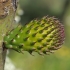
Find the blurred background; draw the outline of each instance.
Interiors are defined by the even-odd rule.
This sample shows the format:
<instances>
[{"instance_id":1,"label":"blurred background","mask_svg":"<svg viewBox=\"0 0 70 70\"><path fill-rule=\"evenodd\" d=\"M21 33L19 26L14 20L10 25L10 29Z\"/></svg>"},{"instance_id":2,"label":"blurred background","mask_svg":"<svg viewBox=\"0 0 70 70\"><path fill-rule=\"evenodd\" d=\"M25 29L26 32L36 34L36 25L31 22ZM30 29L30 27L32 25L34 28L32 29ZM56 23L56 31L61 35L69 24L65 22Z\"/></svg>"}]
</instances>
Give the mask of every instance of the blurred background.
<instances>
[{"instance_id":1,"label":"blurred background","mask_svg":"<svg viewBox=\"0 0 70 70\"><path fill-rule=\"evenodd\" d=\"M24 52L24 54L19 53L13 50L8 50L7 56L6 59L5 70L70 70L70 0L19 0L19 3L15 19L16 21L22 23L22 25L26 24L27 23L35 18L41 18L41 17L49 15L50 16L54 16L59 19L64 26L65 28L65 35L66 33L65 38L66 36L65 41L65 42L59 50L55 51L55 53L54 54L46 55L42 56L36 53L32 53L35 55L33 56L28 53L29 52Z\"/></svg>"}]
</instances>

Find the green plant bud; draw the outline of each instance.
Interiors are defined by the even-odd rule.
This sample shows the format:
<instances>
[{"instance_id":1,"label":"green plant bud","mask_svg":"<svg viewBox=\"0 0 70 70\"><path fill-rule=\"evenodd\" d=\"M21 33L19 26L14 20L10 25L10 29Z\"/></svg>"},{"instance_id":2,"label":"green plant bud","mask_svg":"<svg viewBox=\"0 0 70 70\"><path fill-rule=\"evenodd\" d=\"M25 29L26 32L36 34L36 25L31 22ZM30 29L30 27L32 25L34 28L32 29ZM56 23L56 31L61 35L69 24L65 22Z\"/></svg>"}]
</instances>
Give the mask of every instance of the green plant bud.
<instances>
[{"instance_id":1,"label":"green plant bud","mask_svg":"<svg viewBox=\"0 0 70 70\"><path fill-rule=\"evenodd\" d=\"M24 51L29 51L27 52L32 53L34 51L39 53L40 55L41 53L48 54L46 53L51 52L60 48L61 45L63 44L65 36L64 30L64 26L58 21L59 20L54 18L54 17L44 17L39 20L33 20L27 24L23 26L19 26L13 30L9 33L8 32L7 37L6 35L4 39L4 43L6 47L7 48L11 48L17 51L22 53Z\"/></svg>"}]
</instances>

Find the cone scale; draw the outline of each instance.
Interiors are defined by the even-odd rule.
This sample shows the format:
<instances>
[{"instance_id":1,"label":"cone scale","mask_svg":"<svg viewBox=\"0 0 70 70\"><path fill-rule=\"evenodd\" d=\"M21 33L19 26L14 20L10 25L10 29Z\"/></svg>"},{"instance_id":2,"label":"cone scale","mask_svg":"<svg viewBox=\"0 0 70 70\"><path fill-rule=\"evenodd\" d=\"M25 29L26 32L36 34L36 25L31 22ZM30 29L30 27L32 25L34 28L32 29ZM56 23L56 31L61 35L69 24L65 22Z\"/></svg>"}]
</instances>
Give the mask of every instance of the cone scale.
<instances>
[{"instance_id":1,"label":"cone scale","mask_svg":"<svg viewBox=\"0 0 70 70\"><path fill-rule=\"evenodd\" d=\"M6 47L7 48L11 48L21 53L24 51L29 51L27 52L32 53L34 51L39 53L40 55L41 53L48 54L46 53L51 52L60 48L61 45L63 44L65 36L64 31L64 27L56 18L52 17L44 17L38 20L34 20L23 26L19 26L7 34L7 37L6 35L4 39L4 43Z\"/></svg>"}]
</instances>

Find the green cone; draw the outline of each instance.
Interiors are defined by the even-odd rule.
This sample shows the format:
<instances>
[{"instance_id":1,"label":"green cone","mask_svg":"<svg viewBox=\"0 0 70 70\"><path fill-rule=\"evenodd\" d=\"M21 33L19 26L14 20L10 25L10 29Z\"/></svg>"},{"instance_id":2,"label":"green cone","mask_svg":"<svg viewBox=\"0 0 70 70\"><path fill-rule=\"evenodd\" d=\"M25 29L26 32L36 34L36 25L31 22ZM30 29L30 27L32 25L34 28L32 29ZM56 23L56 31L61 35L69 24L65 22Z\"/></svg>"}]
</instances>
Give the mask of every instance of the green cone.
<instances>
[{"instance_id":1,"label":"green cone","mask_svg":"<svg viewBox=\"0 0 70 70\"><path fill-rule=\"evenodd\" d=\"M60 48L60 47L63 43L65 36L64 32L64 28L62 24L56 19L53 17L43 17L42 19L38 20L34 20L22 27L23 26L19 26L13 30L9 33L8 32L7 37L6 35L4 39L4 43L6 47L7 48L11 48L17 51L22 53L24 51L29 51L27 52L32 53L34 51L39 53L40 55L42 53L47 54L49 52L53 52L51 51L56 50Z\"/></svg>"}]
</instances>

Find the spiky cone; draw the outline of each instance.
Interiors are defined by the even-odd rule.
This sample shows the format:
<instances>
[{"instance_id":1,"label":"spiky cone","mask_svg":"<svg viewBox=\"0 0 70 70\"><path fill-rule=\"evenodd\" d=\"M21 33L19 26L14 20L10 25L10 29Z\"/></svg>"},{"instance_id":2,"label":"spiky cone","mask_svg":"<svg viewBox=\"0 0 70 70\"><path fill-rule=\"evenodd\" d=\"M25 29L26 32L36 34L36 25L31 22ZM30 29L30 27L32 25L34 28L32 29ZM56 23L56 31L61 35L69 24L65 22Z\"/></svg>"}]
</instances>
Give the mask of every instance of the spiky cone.
<instances>
[{"instance_id":1,"label":"spiky cone","mask_svg":"<svg viewBox=\"0 0 70 70\"><path fill-rule=\"evenodd\" d=\"M63 44L65 36L64 31L64 27L58 20L53 17L44 17L39 20L34 20L30 22L31 23L24 25L26 26L19 26L10 32L9 32L7 36L5 36L4 41L6 48L11 48L19 52L28 51L30 53L32 53L34 51L39 53L40 55L41 53L48 54L46 53L51 52L60 48L61 45Z\"/></svg>"}]
</instances>

